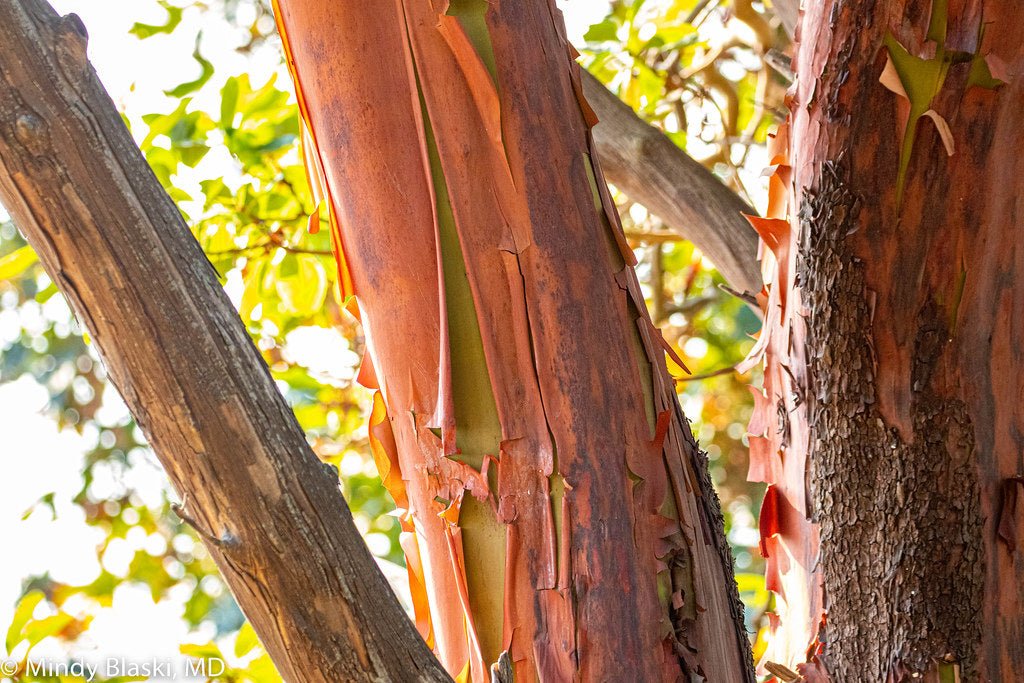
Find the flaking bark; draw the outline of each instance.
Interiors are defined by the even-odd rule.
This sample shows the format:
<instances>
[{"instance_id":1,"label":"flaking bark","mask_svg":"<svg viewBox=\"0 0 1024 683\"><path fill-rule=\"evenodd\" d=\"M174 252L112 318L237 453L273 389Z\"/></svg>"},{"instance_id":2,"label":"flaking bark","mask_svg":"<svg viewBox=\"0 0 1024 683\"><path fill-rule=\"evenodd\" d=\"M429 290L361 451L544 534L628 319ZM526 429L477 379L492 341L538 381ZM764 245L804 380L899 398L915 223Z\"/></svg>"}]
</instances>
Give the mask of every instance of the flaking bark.
<instances>
[{"instance_id":1,"label":"flaking bark","mask_svg":"<svg viewBox=\"0 0 1024 683\"><path fill-rule=\"evenodd\" d=\"M329 201L343 281L351 287L369 343L362 374L381 408L370 426L376 454L401 513L418 625L450 672L486 681L488 667L505 654L519 681L615 680L674 681L682 676L713 681L753 681L749 651L718 502L665 368L663 341L648 317L627 246L597 160L590 128L594 123L558 12L549 0L424 2L419 0L332 5L313 0L279 0L277 12L311 144L306 151L315 184ZM495 407L501 439L480 440L490 418L461 406L466 400ZM465 325L477 327L484 363L475 360L477 335L466 335Z\"/></svg>"},{"instance_id":2,"label":"flaking bark","mask_svg":"<svg viewBox=\"0 0 1024 683\"><path fill-rule=\"evenodd\" d=\"M1018 147L1024 136L1024 43L1020 39L1021 8L1016 2L893 2L833 0L806 4L799 28L790 132L792 248L797 305L768 323L768 334L791 333L783 345L769 346L767 364L789 378L761 404L764 420L779 418L768 459L802 465L778 479L776 510L802 512L761 524L787 552L773 569L791 613L782 614L767 656L818 681L823 674L835 681L1020 680L1024 675L1022 557L1013 542L1022 515L1012 494L1021 471L1024 276L1019 222L1024 212L1024 165ZM923 118L906 158L901 159L908 102L878 82L887 58L886 33L913 55L927 59L936 53L936 35L957 55L930 104L949 124L955 149L950 157L931 121ZM1000 86L977 87L975 55L1006 81ZM790 394L800 399L797 410L776 410L777 404L792 406Z\"/></svg>"}]
</instances>

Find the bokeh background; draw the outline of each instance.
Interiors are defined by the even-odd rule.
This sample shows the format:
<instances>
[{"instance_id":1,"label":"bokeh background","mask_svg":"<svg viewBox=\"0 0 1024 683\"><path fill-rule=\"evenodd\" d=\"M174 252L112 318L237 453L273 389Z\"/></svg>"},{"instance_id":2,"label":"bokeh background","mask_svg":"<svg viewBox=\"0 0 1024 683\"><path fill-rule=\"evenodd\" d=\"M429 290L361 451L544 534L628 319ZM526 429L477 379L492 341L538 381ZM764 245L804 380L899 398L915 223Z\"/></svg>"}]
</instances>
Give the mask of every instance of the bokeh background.
<instances>
[{"instance_id":1,"label":"bokeh background","mask_svg":"<svg viewBox=\"0 0 1024 683\"><path fill-rule=\"evenodd\" d=\"M54 0L58 11L79 13L90 33L89 56L161 182L178 203L321 459L337 466L357 525L388 575L403 581L397 524L368 452L366 434L369 395L353 382L363 343L357 323L341 309L327 230L309 235L307 218L314 210L298 153L296 106L268 5L262 0ZM261 683L280 680L192 530L169 510L174 494L71 311L4 212L0 208L0 634L6 658L171 658L186 655L223 657L231 667L215 680ZM780 115L786 83L766 65L765 54L788 42L769 6L748 0L559 0L582 64L755 208L764 208L765 137ZM683 407L708 457L721 496L751 637L756 640L771 598L764 588L755 520L764 486L747 482L746 426L753 403L747 386L761 379L731 370L747 353L760 324L746 304L718 287L723 281L710 262L684 238L688 226L668 226L620 193L616 194L624 226L640 261L638 272L654 317L694 374L693 380L672 365ZM39 680L21 672L2 681Z\"/></svg>"}]
</instances>

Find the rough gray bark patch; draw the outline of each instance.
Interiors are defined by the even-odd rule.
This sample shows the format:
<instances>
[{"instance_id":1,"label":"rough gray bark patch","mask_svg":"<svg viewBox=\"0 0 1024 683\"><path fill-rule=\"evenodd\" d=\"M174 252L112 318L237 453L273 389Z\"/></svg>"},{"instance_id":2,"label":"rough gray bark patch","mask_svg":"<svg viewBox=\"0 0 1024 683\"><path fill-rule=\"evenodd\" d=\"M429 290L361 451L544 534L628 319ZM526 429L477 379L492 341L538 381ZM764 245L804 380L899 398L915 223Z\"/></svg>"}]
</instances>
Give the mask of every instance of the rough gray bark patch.
<instances>
[{"instance_id":1,"label":"rough gray bark patch","mask_svg":"<svg viewBox=\"0 0 1024 683\"><path fill-rule=\"evenodd\" d=\"M975 433L962 401L936 396L929 383L932 370L941 357L949 334L937 306L925 306L919 313L912 395L913 440L904 442L896 429L886 425L875 403L875 362L872 339L873 295L865 279L863 266L843 242L855 226L860 201L848 190L845 161L825 162L813 196L807 194L800 214L801 252L798 273L809 310L807 347L810 370L811 477L814 517L821 530L821 559L828 610L826 663L835 681L901 680L912 672L924 672L949 654L960 663L964 680L973 680L976 670L976 648L981 638L982 591L985 573L979 483L974 463Z\"/></svg>"}]
</instances>

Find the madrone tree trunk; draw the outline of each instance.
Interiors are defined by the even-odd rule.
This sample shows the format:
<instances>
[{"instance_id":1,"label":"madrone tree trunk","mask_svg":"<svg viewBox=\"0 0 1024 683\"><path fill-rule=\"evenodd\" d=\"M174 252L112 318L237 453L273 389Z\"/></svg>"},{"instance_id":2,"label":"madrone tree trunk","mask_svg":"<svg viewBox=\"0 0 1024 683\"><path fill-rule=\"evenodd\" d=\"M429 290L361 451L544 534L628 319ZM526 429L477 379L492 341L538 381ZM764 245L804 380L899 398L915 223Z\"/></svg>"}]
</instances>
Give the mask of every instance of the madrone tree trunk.
<instances>
[{"instance_id":1,"label":"madrone tree trunk","mask_svg":"<svg viewBox=\"0 0 1024 683\"><path fill-rule=\"evenodd\" d=\"M651 324L616 213L592 149L593 114L583 97L579 72L553 0L389 0L361 3L279 0L276 9L307 130L306 163L330 213L343 284L363 325L369 350L360 371L363 383L376 390L369 434L382 477L399 507L418 627L450 673L480 683L511 664L516 681L679 680L752 681L748 649L718 502L666 371L663 338Z\"/></svg>"},{"instance_id":2,"label":"madrone tree trunk","mask_svg":"<svg viewBox=\"0 0 1024 683\"><path fill-rule=\"evenodd\" d=\"M1024 213L1024 43L1021 32L1024 10L1014 0L902 1L832 0L805 4L797 39L790 121L773 142L770 210L765 219L753 221L766 243L766 327L754 358L766 350L765 388L751 426L751 478L770 483L760 521L770 587L778 593L778 615L766 661L799 670L811 680L856 681L1012 681L1024 679L1024 563L1019 538L1024 442L1024 251L1019 244Z\"/></svg>"}]
</instances>

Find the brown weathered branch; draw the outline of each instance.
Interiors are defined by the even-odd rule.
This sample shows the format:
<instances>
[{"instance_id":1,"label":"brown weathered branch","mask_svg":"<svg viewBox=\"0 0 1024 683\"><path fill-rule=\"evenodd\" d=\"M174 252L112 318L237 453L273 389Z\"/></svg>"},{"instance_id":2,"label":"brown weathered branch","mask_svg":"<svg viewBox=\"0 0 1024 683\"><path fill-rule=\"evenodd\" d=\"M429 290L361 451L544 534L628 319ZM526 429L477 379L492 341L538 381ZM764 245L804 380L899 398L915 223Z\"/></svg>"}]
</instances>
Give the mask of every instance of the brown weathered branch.
<instances>
[{"instance_id":1,"label":"brown weathered branch","mask_svg":"<svg viewBox=\"0 0 1024 683\"><path fill-rule=\"evenodd\" d=\"M185 502L182 513L204 533L208 549L285 679L292 682L449 680L406 617L357 532L335 479L319 464L187 226L145 162L86 59L86 36L80 21L72 15L61 19L41 0L0 0L0 198L88 329L114 381Z\"/></svg>"},{"instance_id":2,"label":"brown weathered branch","mask_svg":"<svg viewBox=\"0 0 1024 683\"><path fill-rule=\"evenodd\" d=\"M624 103L587 72L583 71L583 91L601 121L593 129L602 167L608 180L694 243L718 268L727 281L737 289L755 292L761 289L760 271L757 261L757 236L740 214L756 212L699 163L688 156L662 133L642 120Z\"/></svg>"},{"instance_id":3,"label":"brown weathered branch","mask_svg":"<svg viewBox=\"0 0 1024 683\"><path fill-rule=\"evenodd\" d=\"M799 8L800 4L799 0L773 0L771 4L774 12L779 19L787 35L792 38L794 36L797 24L799 20Z\"/></svg>"}]
</instances>

